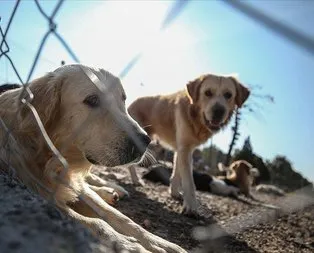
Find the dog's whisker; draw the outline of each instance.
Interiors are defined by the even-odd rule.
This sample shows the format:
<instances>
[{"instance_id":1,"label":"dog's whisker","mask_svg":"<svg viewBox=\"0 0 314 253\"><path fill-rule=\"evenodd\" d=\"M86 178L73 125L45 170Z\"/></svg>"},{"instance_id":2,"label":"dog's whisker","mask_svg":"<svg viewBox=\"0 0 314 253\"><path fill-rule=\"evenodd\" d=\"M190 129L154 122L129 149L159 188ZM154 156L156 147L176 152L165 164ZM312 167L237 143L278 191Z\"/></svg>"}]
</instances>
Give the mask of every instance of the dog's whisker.
<instances>
[{"instance_id":1,"label":"dog's whisker","mask_svg":"<svg viewBox=\"0 0 314 253\"><path fill-rule=\"evenodd\" d=\"M143 129L153 126L150 124L148 125L142 126Z\"/></svg>"}]
</instances>

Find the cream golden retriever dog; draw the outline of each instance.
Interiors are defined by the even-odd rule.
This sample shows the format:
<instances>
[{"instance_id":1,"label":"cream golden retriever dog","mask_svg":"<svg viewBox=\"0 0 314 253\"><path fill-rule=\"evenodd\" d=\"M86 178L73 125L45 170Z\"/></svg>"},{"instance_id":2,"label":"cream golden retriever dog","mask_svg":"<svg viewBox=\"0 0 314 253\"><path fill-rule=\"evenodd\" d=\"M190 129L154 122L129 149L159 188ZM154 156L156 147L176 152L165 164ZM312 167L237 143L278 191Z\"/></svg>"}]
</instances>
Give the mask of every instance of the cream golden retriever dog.
<instances>
[{"instance_id":1,"label":"cream golden retriever dog","mask_svg":"<svg viewBox=\"0 0 314 253\"><path fill-rule=\"evenodd\" d=\"M59 68L55 71L33 81L29 84L29 88L34 95L31 104L35 107L52 142L68 163L66 169L49 148L40 131L33 114L28 105L22 106L19 98L24 96L21 88L4 92L0 97L0 114L1 118L0 139L2 146L0 153L0 168L5 169L14 169L19 179L46 198L53 198L57 206L70 216L91 228L95 232L109 241L116 241L120 250L124 249L130 252L187 252L178 246L150 233L107 203L113 201L107 188L112 189L112 185L90 173L91 164L110 166L129 163L142 155L150 141L148 136L128 114L125 107L126 96L119 79L103 69L90 68L82 65L67 65ZM114 190L123 194L123 189L114 185Z\"/></svg>"},{"instance_id":2,"label":"cream golden retriever dog","mask_svg":"<svg viewBox=\"0 0 314 253\"><path fill-rule=\"evenodd\" d=\"M195 214L197 207L197 203L195 193L195 187L192 175L192 153L195 148L206 141L228 123L235 108L240 107L245 102L249 95L249 90L240 83L235 77L229 76L221 76L209 74L200 77L188 83L186 89L173 94L159 96L143 97L136 100L129 106L128 111L131 116L139 123L152 138L157 135L160 140L169 145L176 151L174 159L174 169L171 177L170 190L172 196L177 198L182 196L180 192L182 189L184 203L183 208L183 212L189 214Z\"/></svg>"}]
</instances>

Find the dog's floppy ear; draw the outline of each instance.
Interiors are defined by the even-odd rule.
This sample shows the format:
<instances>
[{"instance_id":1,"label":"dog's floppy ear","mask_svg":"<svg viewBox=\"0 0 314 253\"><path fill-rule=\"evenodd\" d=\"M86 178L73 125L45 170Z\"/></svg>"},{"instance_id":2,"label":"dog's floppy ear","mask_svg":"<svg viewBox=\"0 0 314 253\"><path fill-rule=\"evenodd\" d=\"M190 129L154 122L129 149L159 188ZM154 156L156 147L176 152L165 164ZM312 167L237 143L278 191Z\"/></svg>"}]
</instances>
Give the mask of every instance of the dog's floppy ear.
<instances>
[{"instance_id":1,"label":"dog's floppy ear","mask_svg":"<svg viewBox=\"0 0 314 253\"><path fill-rule=\"evenodd\" d=\"M235 83L236 89L236 94L235 101L238 108L240 108L248 98L250 94L250 93L249 89L242 84L235 76L230 76L231 80Z\"/></svg>"},{"instance_id":2,"label":"dog's floppy ear","mask_svg":"<svg viewBox=\"0 0 314 253\"><path fill-rule=\"evenodd\" d=\"M207 75L202 75L194 80L189 82L186 86L188 96L191 104L194 104L198 101L200 94L199 95L201 85L204 80L206 79Z\"/></svg>"},{"instance_id":3,"label":"dog's floppy ear","mask_svg":"<svg viewBox=\"0 0 314 253\"><path fill-rule=\"evenodd\" d=\"M256 168L251 168L250 171L250 175L254 177L259 177L260 174L258 169Z\"/></svg>"},{"instance_id":4,"label":"dog's floppy ear","mask_svg":"<svg viewBox=\"0 0 314 253\"><path fill-rule=\"evenodd\" d=\"M61 87L62 81L60 77L57 77L55 73L49 73L44 76L34 80L29 84L29 87L34 96L30 103L34 106L43 124L46 129L51 122L53 122L59 110L59 106L61 97ZM20 112L19 116L21 121L21 127L24 129L31 127L33 128L36 122L32 113L28 107L24 106Z\"/></svg>"}]
</instances>

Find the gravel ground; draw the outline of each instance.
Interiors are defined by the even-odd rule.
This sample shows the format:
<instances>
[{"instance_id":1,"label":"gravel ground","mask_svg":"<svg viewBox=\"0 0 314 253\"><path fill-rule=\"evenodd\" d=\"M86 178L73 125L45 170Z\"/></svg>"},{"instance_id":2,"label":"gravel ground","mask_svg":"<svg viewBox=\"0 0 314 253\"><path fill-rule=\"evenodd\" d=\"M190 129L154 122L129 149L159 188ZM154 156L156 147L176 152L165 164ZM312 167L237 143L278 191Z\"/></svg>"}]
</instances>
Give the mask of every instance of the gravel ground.
<instances>
[{"instance_id":1,"label":"gravel ground","mask_svg":"<svg viewBox=\"0 0 314 253\"><path fill-rule=\"evenodd\" d=\"M121 200L115 207L150 231L179 245L192 252L310 252L314 252L314 202L313 195L305 197L272 197L268 195L255 193L257 199L284 207L283 211L277 211L258 206L254 206L229 198L198 192L197 197L202 204L200 208L201 217L196 219L181 215L182 204L169 196L167 187L145 181L145 185L135 187L131 185L128 171L124 168L95 168L95 173L117 182L130 192L130 198ZM30 192L23 186L11 180L5 175L0 175L0 252L33 252L111 252L99 238L95 238L81 225L66 217L50 204ZM193 232L197 235L202 237L202 242L194 239ZM194 230L195 227L202 227L204 231ZM139 168L139 174L143 174L145 170Z\"/></svg>"},{"instance_id":2,"label":"gravel ground","mask_svg":"<svg viewBox=\"0 0 314 253\"><path fill-rule=\"evenodd\" d=\"M283 252L314 252L314 201L313 194L305 197L296 197L292 195L284 197L277 197L254 192L256 198L267 203L283 207L283 211L280 211L252 205L233 199L200 192L196 193L201 205L199 212L203 215L199 218L190 218L180 214L183 204L169 197L168 187L146 181L144 186L133 187L128 171L122 168L110 168L105 171L100 169L94 171L100 175L105 175L117 182L128 190L131 197L120 201L117 208L150 231L179 245L191 251L196 249L200 252ZM206 237L212 237L201 243L193 238L193 229L200 226L207 227ZM145 169L138 169L139 174L145 173Z\"/></svg>"},{"instance_id":3,"label":"gravel ground","mask_svg":"<svg viewBox=\"0 0 314 253\"><path fill-rule=\"evenodd\" d=\"M93 252L97 253L104 252L113 253L110 249L104 245L107 242L103 242L94 237L85 227L70 219L64 215L52 205L37 195L33 194L24 186L11 179L6 175L0 173L0 253L35 253L39 252L54 253L86 253Z\"/></svg>"}]
</instances>

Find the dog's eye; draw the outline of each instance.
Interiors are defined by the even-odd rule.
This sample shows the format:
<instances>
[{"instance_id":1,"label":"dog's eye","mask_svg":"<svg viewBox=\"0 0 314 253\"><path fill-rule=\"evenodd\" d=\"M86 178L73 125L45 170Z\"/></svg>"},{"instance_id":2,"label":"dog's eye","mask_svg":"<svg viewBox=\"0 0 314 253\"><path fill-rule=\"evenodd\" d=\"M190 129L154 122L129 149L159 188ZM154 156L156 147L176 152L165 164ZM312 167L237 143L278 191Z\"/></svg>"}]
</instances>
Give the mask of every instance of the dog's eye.
<instances>
[{"instance_id":1,"label":"dog's eye","mask_svg":"<svg viewBox=\"0 0 314 253\"><path fill-rule=\"evenodd\" d=\"M87 96L84 100L83 103L89 106L94 108L98 106L99 106L100 102L99 97L96 95L89 95L91 96Z\"/></svg>"},{"instance_id":2,"label":"dog's eye","mask_svg":"<svg viewBox=\"0 0 314 253\"><path fill-rule=\"evenodd\" d=\"M122 100L125 102L127 98L125 93L123 93L122 96Z\"/></svg>"},{"instance_id":3,"label":"dog's eye","mask_svg":"<svg viewBox=\"0 0 314 253\"><path fill-rule=\"evenodd\" d=\"M207 97L212 97L213 95L213 94L211 90L207 90L206 89L205 94Z\"/></svg>"},{"instance_id":4,"label":"dog's eye","mask_svg":"<svg viewBox=\"0 0 314 253\"><path fill-rule=\"evenodd\" d=\"M232 96L233 95L229 92L225 92L224 95L224 96L226 99L230 99Z\"/></svg>"}]
</instances>

